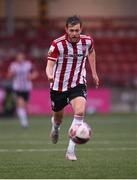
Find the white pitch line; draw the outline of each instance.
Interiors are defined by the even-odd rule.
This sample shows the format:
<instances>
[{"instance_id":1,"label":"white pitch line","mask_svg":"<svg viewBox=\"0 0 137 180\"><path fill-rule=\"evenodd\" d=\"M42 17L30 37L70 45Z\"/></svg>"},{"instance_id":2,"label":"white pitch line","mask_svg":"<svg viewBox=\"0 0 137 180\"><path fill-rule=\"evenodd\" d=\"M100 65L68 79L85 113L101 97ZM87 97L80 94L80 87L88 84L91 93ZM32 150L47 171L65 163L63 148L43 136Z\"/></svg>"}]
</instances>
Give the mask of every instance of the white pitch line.
<instances>
[{"instance_id":1,"label":"white pitch line","mask_svg":"<svg viewBox=\"0 0 137 180\"><path fill-rule=\"evenodd\" d=\"M61 149L0 149L0 153L13 152L13 153L20 152L64 152L67 150L63 148L59 148ZM79 148L78 152L79 151L83 151L87 152L92 151L137 151L137 148L136 147L126 148L128 147L123 147L121 148L92 148L94 149L88 148Z\"/></svg>"},{"instance_id":2,"label":"white pitch line","mask_svg":"<svg viewBox=\"0 0 137 180\"><path fill-rule=\"evenodd\" d=\"M52 143L46 140L41 141L40 139L40 141L36 140L23 140L17 141L11 140L13 141L8 141L2 140L1 142L0 140L0 144L5 144L3 145L8 144L24 144L22 145L27 144L38 145L42 144L40 145L47 144L48 144L48 145ZM137 144L137 141L106 141L108 140L104 141L94 141L90 140L92 141L88 143L95 144ZM60 141L59 144L65 144L68 142L66 141Z\"/></svg>"}]
</instances>

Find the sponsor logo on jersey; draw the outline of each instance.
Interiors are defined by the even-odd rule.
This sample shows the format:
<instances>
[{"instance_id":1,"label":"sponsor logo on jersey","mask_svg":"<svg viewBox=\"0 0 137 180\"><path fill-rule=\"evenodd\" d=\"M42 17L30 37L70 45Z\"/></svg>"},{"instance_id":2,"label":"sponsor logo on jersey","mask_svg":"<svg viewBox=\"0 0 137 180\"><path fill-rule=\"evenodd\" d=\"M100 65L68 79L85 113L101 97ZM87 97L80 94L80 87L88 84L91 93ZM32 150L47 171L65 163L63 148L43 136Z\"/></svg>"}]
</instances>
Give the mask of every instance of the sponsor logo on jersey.
<instances>
[{"instance_id":1,"label":"sponsor logo on jersey","mask_svg":"<svg viewBox=\"0 0 137 180\"><path fill-rule=\"evenodd\" d=\"M55 48L55 47L51 45L49 51L48 52L48 56L50 56L54 50Z\"/></svg>"},{"instance_id":2,"label":"sponsor logo on jersey","mask_svg":"<svg viewBox=\"0 0 137 180\"><path fill-rule=\"evenodd\" d=\"M66 54L65 53L64 58L74 58L83 57L83 54L78 54L74 53L76 54Z\"/></svg>"}]
</instances>

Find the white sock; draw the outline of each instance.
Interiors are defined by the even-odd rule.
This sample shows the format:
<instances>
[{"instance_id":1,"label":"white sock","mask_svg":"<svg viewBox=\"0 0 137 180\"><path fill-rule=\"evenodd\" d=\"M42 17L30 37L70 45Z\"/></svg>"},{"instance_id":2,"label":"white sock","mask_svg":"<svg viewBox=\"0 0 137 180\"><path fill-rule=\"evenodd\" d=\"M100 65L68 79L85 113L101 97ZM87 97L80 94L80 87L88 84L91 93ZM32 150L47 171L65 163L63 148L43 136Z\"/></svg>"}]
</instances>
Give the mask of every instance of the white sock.
<instances>
[{"instance_id":1,"label":"white sock","mask_svg":"<svg viewBox=\"0 0 137 180\"><path fill-rule=\"evenodd\" d=\"M70 130L72 126L76 124L82 124L84 120L84 116L80 116L74 115L74 118L70 127Z\"/></svg>"},{"instance_id":2,"label":"white sock","mask_svg":"<svg viewBox=\"0 0 137 180\"><path fill-rule=\"evenodd\" d=\"M28 121L26 109L22 108L17 108L17 114L20 121L21 126L24 127L28 127Z\"/></svg>"},{"instance_id":3,"label":"white sock","mask_svg":"<svg viewBox=\"0 0 137 180\"><path fill-rule=\"evenodd\" d=\"M72 153L74 153L75 149L75 147L76 143L74 143L70 138L68 148L67 147L67 152Z\"/></svg>"},{"instance_id":4,"label":"white sock","mask_svg":"<svg viewBox=\"0 0 137 180\"><path fill-rule=\"evenodd\" d=\"M74 115L74 118L71 125L70 130L72 126L76 124L82 124L84 120L84 118L85 117L81 116ZM75 149L75 147L76 143L74 143L70 138L69 143L67 150L67 151L71 153L74 153Z\"/></svg>"}]
</instances>

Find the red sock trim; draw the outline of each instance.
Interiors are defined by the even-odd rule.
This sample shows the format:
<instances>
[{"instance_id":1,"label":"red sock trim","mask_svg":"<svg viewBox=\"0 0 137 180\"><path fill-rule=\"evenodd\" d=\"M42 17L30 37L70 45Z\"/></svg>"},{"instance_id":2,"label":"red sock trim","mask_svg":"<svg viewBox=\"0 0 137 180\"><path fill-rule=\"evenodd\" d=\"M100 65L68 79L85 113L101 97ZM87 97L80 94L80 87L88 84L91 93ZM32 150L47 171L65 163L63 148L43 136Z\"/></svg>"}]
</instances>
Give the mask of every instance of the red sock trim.
<instances>
[{"instance_id":1,"label":"red sock trim","mask_svg":"<svg viewBox=\"0 0 137 180\"><path fill-rule=\"evenodd\" d=\"M74 115L74 118L79 120L83 120L84 118L84 116Z\"/></svg>"}]
</instances>

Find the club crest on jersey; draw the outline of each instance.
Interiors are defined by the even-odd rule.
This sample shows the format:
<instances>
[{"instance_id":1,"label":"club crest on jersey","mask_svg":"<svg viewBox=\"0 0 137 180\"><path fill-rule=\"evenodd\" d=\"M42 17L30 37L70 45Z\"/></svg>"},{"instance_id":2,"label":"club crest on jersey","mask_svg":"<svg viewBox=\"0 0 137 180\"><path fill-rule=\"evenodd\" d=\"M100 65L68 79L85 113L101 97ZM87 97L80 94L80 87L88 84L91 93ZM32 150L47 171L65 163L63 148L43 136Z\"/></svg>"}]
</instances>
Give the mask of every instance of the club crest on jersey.
<instances>
[{"instance_id":1,"label":"club crest on jersey","mask_svg":"<svg viewBox=\"0 0 137 180\"><path fill-rule=\"evenodd\" d=\"M55 104L52 100L51 103L51 104L54 109Z\"/></svg>"},{"instance_id":2,"label":"club crest on jersey","mask_svg":"<svg viewBox=\"0 0 137 180\"><path fill-rule=\"evenodd\" d=\"M83 94L85 98L87 97L87 93L86 90L83 90Z\"/></svg>"}]
</instances>

